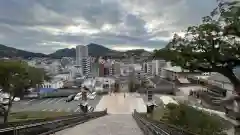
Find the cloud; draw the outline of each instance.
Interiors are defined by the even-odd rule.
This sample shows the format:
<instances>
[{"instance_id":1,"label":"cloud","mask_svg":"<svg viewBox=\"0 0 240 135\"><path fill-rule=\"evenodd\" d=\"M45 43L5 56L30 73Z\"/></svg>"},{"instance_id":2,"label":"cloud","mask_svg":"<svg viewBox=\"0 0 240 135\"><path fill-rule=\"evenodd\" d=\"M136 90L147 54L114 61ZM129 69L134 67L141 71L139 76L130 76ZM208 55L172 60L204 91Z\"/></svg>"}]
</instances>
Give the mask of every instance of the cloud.
<instances>
[{"instance_id":1,"label":"cloud","mask_svg":"<svg viewBox=\"0 0 240 135\"><path fill-rule=\"evenodd\" d=\"M152 51L155 48L161 48L165 46L174 33L181 33L187 26L200 23L201 17L208 14L216 5L215 0L200 0L143 0L40 0L2 0L0 3L0 43L25 50L37 52L50 53L57 49L74 46L80 44L87 44L92 42L104 45L113 49L123 50L126 49L137 49L144 48Z\"/></svg>"}]
</instances>

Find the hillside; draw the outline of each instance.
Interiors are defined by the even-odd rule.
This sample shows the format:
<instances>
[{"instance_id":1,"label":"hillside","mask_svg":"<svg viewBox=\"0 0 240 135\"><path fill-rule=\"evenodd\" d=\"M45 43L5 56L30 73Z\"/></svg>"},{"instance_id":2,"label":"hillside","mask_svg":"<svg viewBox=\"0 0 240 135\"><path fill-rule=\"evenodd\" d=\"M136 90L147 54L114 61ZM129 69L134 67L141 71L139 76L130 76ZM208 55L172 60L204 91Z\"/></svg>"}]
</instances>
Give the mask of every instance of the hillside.
<instances>
[{"instance_id":1,"label":"hillside","mask_svg":"<svg viewBox=\"0 0 240 135\"><path fill-rule=\"evenodd\" d=\"M46 57L47 55L40 53L35 53L22 50L11 47L10 47L0 44L0 57L7 57L11 58L16 57L28 58L35 57Z\"/></svg>"},{"instance_id":2,"label":"hillside","mask_svg":"<svg viewBox=\"0 0 240 135\"><path fill-rule=\"evenodd\" d=\"M49 54L49 57L54 58L69 57L75 57L76 53L76 52L75 48L70 48L72 49L66 48L62 49L60 49L55 52L51 54Z\"/></svg>"},{"instance_id":3,"label":"hillside","mask_svg":"<svg viewBox=\"0 0 240 135\"><path fill-rule=\"evenodd\" d=\"M91 43L87 45L88 47L88 51L90 56L104 56L108 54L118 52L113 50L112 50L101 45L96 44L92 43ZM54 58L69 57L75 57L76 53L76 52L75 48L70 49L66 48L64 49L57 50L56 52L55 52L49 55L49 56Z\"/></svg>"},{"instance_id":4,"label":"hillside","mask_svg":"<svg viewBox=\"0 0 240 135\"><path fill-rule=\"evenodd\" d=\"M66 48L58 50L53 53L48 55L40 53L35 53L26 51L3 45L0 44L0 57L7 57L11 58L16 57L28 58L37 57L45 57L56 58L58 59L64 57L75 57L76 55L76 49L74 48L68 49L70 48ZM146 54L151 53L141 49L133 50L125 51L127 52L122 52L110 49L101 45L91 43L87 45L88 47L89 55L97 57L98 56L109 56L113 58L118 58L130 56L143 56L144 52Z\"/></svg>"},{"instance_id":5,"label":"hillside","mask_svg":"<svg viewBox=\"0 0 240 135\"><path fill-rule=\"evenodd\" d=\"M88 46L89 55L92 56L104 56L111 53L115 53L118 51L112 50L101 45L96 44L92 43L86 46Z\"/></svg>"},{"instance_id":6,"label":"hillside","mask_svg":"<svg viewBox=\"0 0 240 135\"><path fill-rule=\"evenodd\" d=\"M129 50L124 53L127 54L129 56L139 56L143 54L148 55L152 54L151 53L143 49L137 49L133 50Z\"/></svg>"}]
</instances>

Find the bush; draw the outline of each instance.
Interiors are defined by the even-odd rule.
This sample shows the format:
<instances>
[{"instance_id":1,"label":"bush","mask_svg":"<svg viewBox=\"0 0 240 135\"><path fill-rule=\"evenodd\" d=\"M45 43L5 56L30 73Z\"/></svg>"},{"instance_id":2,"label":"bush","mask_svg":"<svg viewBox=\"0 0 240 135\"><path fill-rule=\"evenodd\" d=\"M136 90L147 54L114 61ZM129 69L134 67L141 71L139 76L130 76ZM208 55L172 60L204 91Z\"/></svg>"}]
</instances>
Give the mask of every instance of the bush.
<instances>
[{"instance_id":1,"label":"bush","mask_svg":"<svg viewBox=\"0 0 240 135\"><path fill-rule=\"evenodd\" d=\"M160 120L166 123L171 124L195 133L202 135L225 135L225 133L223 133L224 123L219 120L221 119L217 116L211 116L208 114L204 112L198 110L192 107L188 106L184 104L177 105L175 104L169 104L164 108L165 109L161 108L162 111L160 115L156 116L156 114L154 114L153 118L156 120ZM159 111L158 109L154 110L159 112Z\"/></svg>"}]
</instances>

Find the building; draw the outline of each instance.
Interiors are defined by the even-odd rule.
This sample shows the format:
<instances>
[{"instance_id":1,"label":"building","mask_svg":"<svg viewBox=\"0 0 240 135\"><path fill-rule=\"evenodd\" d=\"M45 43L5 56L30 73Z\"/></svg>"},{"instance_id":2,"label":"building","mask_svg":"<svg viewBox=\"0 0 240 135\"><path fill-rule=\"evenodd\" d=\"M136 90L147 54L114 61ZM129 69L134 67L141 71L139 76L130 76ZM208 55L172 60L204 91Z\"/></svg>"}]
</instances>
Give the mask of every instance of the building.
<instances>
[{"instance_id":1,"label":"building","mask_svg":"<svg viewBox=\"0 0 240 135\"><path fill-rule=\"evenodd\" d=\"M105 63L105 60L101 58L98 59L99 66L98 70L99 69L98 71L99 77L104 77L105 65L104 67Z\"/></svg>"},{"instance_id":2,"label":"building","mask_svg":"<svg viewBox=\"0 0 240 135\"><path fill-rule=\"evenodd\" d=\"M163 71L165 67L166 63L166 61L164 60L151 60L153 61L146 62L142 64L142 71L143 71L149 75L153 75L162 76L162 75L164 71Z\"/></svg>"},{"instance_id":3,"label":"building","mask_svg":"<svg viewBox=\"0 0 240 135\"><path fill-rule=\"evenodd\" d=\"M98 74L99 72L99 77L104 77L104 73L105 69L104 67L104 63L99 63L99 70Z\"/></svg>"},{"instance_id":4,"label":"building","mask_svg":"<svg viewBox=\"0 0 240 135\"><path fill-rule=\"evenodd\" d=\"M84 76L88 76L91 70L90 65L90 59L88 56L87 58L83 58L82 61L82 72Z\"/></svg>"},{"instance_id":5,"label":"building","mask_svg":"<svg viewBox=\"0 0 240 135\"><path fill-rule=\"evenodd\" d=\"M98 77L96 78L95 79L95 83L94 90L97 92L107 92L111 91L114 87L115 83L115 79L108 77Z\"/></svg>"},{"instance_id":6,"label":"building","mask_svg":"<svg viewBox=\"0 0 240 135\"><path fill-rule=\"evenodd\" d=\"M148 62L147 65L147 74L149 75L153 75L153 70L154 72L153 67L154 67L152 62Z\"/></svg>"},{"instance_id":7,"label":"building","mask_svg":"<svg viewBox=\"0 0 240 135\"><path fill-rule=\"evenodd\" d=\"M120 76L121 72L120 66L121 66L119 62L114 62L113 67L113 75L116 76Z\"/></svg>"},{"instance_id":8,"label":"building","mask_svg":"<svg viewBox=\"0 0 240 135\"><path fill-rule=\"evenodd\" d=\"M114 70L113 67L113 61L109 59L107 60L106 61L104 65L104 69L105 67L104 71L104 75L107 76L112 76L114 71L112 70Z\"/></svg>"},{"instance_id":9,"label":"building","mask_svg":"<svg viewBox=\"0 0 240 135\"><path fill-rule=\"evenodd\" d=\"M92 61L91 66L91 75L94 77L99 77L99 68L100 64L98 62L94 62L94 64Z\"/></svg>"},{"instance_id":10,"label":"building","mask_svg":"<svg viewBox=\"0 0 240 135\"><path fill-rule=\"evenodd\" d=\"M44 88L51 88L56 89L63 88L64 82L60 80L55 80L57 81L45 82L39 87Z\"/></svg>"},{"instance_id":11,"label":"building","mask_svg":"<svg viewBox=\"0 0 240 135\"><path fill-rule=\"evenodd\" d=\"M83 45L78 45L76 48L76 65L80 67L81 68L81 72L83 76L88 76L90 72L90 59L88 55L88 47Z\"/></svg>"},{"instance_id":12,"label":"building","mask_svg":"<svg viewBox=\"0 0 240 135\"><path fill-rule=\"evenodd\" d=\"M105 60L100 58L99 61L99 77L103 77L112 76L114 75L114 69L113 65L114 61L110 60L111 59Z\"/></svg>"},{"instance_id":13,"label":"building","mask_svg":"<svg viewBox=\"0 0 240 135\"><path fill-rule=\"evenodd\" d=\"M166 64L166 61L164 60L154 60L152 61L153 67L153 75L155 75L162 76L163 70Z\"/></svg>"}]
</instances>

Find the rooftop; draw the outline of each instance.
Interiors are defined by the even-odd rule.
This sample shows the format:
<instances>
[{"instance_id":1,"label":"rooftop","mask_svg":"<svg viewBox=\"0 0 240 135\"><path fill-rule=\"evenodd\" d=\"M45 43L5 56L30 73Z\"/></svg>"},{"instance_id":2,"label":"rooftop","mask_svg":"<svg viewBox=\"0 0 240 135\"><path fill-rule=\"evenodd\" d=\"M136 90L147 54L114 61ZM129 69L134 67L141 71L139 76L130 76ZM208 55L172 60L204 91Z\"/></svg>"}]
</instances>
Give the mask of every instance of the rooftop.
<instances>
[{"instance_id":1,"label":"rooftop","mask_svg":"<svg viewBox=\"0 0 240 135\"><path fill-rule=\"evenodd\" d=\"M165 67L164 69L169 71L176 72L182 72L182 68L177 66L172 66L174 67Z\"/></svg>"},{"instance_id":2,"label":"rooftop","mask_svg":"<svg viewBox=\"0 0 240 135\"><path fill-rule=\"evenodd\" d=\"M171 85L170 82L169 82L166 80L165 80L162 78L158 76L154 76L153 78L150 78L151 81L158 86L160 86L164 84L168 84Z\"/></svg>"}]
</instances>

